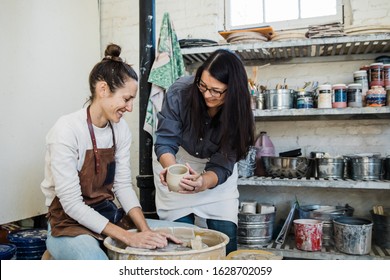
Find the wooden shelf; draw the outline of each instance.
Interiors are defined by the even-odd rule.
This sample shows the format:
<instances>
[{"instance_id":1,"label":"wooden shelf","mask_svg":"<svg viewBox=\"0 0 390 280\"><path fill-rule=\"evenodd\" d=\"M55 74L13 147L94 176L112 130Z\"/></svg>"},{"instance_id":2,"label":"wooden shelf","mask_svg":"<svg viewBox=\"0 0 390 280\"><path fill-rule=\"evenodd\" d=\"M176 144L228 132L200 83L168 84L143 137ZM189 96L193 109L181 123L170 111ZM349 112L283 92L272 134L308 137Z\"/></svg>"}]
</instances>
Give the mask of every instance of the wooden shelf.
<instances>
[{"instance_id":1,"label":"wooden shelf","mask_svg":"<svg viewBox=\"0 0 390 280\"><path fill-rule=\"evenodd\" d=\"M204 47L186 48L181 49L184 61L187 66L193 67L200 63L204 62L211 53L217 49L224 48L232 50L240 56L246 65L252 65L260 63L258 62L284 61L296 58L325 58L328 62L330 57L346 57L350 58L356 55L377 54L378 56L386 53L390 51L390 34L389 33L377 34L339 37L280 41L273 41L244 44L228 44Z\"/></svg>"},{"instance_id":2,"label":"wooden shelf","mask_svg":"<svg viewBox=\"0 0 390 280\"><path fill-rule=\"evenodd\" d=\"M243 177L239 177L238 181L238 185L243 186L247 185L248 186L271 187L299 187L322 188L335 188L358 189L369 189L390 190L390 180L376 181L357 181L349 179L339 179L341 180L333 179L318 179L312 178L308 179L304 178L283 178L261 177L254 176L247 178Z\"/></svg>"},{"instance_id":3,"label":"wooden shelf","mask_svg":"<svg viewBox=\"0 0 390 280\"><path fill-rule=\"evenodd\" d=\"M273 242L265 246L251 245L238 244L239 249L258 249L275 253L278 255L282 255L284 258L303 259L330 260L390 260L390 249L382 248L372 243L371 248L371 252L366 255L350 255L340 252L333 246L322 246L321 251L313 252L303 251L299 250L295 247L295 242L293 235L287 237L283 245Z\"/></svg>"}]
</instances>

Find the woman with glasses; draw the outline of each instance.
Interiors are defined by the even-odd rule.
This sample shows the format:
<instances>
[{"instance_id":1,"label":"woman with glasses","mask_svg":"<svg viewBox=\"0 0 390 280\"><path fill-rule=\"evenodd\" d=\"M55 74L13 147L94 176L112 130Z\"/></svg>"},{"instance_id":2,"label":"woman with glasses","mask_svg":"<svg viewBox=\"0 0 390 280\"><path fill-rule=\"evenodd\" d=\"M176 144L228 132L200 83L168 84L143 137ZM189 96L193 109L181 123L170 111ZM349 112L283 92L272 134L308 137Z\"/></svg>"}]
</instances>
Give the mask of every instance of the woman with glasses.
<instances>
[{"instance_id":1,"label":"woman with glasses","mask_svg":"<svg viewBox=\"0 0 390 280\"><path fill-rule=\"evenodd\" d=\"M237 217L239 204L237 182L238 176L236 163L245 157L254 140L254 121L251 108L247 74L241 60L231 51L220 49L211 54L208 58L197 70L195 76L180 78L168 89L161 110L158 114L158 126L156 131L154 171L156 190L156 208L160 219L194 224L196 216L206 222L208 228L225 233L231 239L226 248L226 254L237 249ZM191 173L180 182L181 192L169 192L165 178L168 166L177 163L188 164Z\"/></svg>"}]
</instances>

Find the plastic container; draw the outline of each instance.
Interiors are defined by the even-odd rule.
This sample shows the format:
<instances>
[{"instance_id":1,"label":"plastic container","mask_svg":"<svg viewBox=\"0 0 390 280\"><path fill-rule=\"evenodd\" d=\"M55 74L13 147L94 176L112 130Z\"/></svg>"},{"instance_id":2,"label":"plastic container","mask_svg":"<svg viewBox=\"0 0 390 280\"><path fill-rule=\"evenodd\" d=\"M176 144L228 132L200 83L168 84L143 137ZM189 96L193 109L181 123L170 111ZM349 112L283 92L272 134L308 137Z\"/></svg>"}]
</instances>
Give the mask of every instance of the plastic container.
<instances>
[{"instance_id":1,"label":"plastic container","mask_svg":"<svg viewBox=\"0 0 390 280\"><path fill-rule=\"evenodd\" d=\"M319 85L318 90L317 108L332 108L332 86L328 84L323 84L325 85Z\"/></svg>"},{"instance_id":2,"label":"plastic container","mask_svg":"<svg viewBox=\"0 0 390 280\"><path fill-rule=\"evenodd\" d=\"M332 108L343 108L347 107L347 88L345 84L336 84L332 86L333 93L332 98Z\"/></svg>"},{"instance_id":3,"label":"plastic container","mask_svg":"<svg viewBox=\"0 0 390 280\"><path fill-rule=\"evenodd\" d=\"M383 87L385 85L384 80L384 68L383 63L373 63L371 64L370 65L370 71L369 69L370 75L370 87L377 86L381 86Z\"/></svg>"},{"instance_id":4,"label":"plastic container","mask_svg":"<svg viewBox=\"0 0 390 280\"><path fill-rule=\"evenodd\" d=\"M347 94L347 106L350 107L359 108L363 106L362 97L362 85L358 83L353 83L355 84L350 84L348 85Z\"/></svg>"},{"instance_id":5,"label":"plastic container","mask_svg":"<svg viewBox=\"0 0 390 280\"><path fill-rule=\"evenodd\" d=\"M384 88L380 86L373 86L368 92L366 98L366 105L369 107L381 107L386 105L386 98L387 100L386 92Z\"/></svg>"},{"instance_id":6,"label":"plastic container","mask_svg":"<svg viewBox=\"0 0 390 280\"><path fill-rule=\"evenodd\" d=\"M384 64L384 85L385 87L390 86L390 64Z\"/></svg>"},{"instance_id":7,"label":"plastic container","mask_svg":"<svg viewBox=\"0 0 390 280\"><path fill-rule=\"evenodd\" d=\"M355 71L353 74L354 79L354 83L359 84L361 84L362 88L362 105L363 107L366 106L366 96L368 89L369 91L369 86L368 75L366 70L358 70L360 71Z\"/></svg>"}]
</instances>

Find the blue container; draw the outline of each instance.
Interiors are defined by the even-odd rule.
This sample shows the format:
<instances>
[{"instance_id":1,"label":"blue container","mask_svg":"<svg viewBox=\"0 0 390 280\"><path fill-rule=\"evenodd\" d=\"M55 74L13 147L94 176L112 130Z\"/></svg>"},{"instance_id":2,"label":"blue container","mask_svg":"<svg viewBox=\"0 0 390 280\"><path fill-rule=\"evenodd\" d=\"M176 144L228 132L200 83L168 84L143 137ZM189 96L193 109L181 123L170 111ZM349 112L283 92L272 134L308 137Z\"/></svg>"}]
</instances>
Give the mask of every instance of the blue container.
<instances>
[{"instance_id":1,"label":"blue container","mask_svg":"<svg viewBox=\"0 0 390 280\"><path fill-rule=\"evenodd\" d=\"M15 245L17 249L16 252L16 259L29 259L33 260L37 259L41 259L42 256L46 249L47 230L43 229L24 229L26 230L21 230L10 233L7 237L10 242Z\"/></svg>"},{"instance_id":2,"label":"blue container","mask_svg":"<svg viewBox=\"0 0 390 280\"><path fill-rule=\"evenodd\" d=\"M0 244L0 260L10 260L15 258L15 256L17 248L15 245L11 244Z\"/></svg>"}]
</instances>

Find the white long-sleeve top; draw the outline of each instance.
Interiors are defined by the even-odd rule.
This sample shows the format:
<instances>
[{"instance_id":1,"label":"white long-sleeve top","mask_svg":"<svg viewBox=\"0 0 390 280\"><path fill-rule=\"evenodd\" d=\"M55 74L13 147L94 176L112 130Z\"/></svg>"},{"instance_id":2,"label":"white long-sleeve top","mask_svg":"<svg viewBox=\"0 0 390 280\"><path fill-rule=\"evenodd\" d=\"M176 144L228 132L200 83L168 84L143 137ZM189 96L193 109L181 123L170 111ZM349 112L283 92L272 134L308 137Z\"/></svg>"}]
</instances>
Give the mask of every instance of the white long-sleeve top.
<instances>
[{"instance_id":1,"label":"white long-sleeve top","mask_svg":"<svg viewBox=\"0 0 390 280\"><path fill-rule=\"evenodd\" d=\"M80 183L78 173L81 169L83 165L86 151L92 149L92 143L87 124L87 116L86 107L76 112L61 117L50 130L46 137L45 177L41 185L41 189L46 198L45 202L46 206L50 206L55 197L58 196L65 213L82 225L97 233L101 233L107 224L109 220L83 202ZM116 155L115 153L116 167L113 188L113 192L126 213L131 209L135 207L140 207L139 201L133 188L131 180L130 155L131 133L125 120L121 119L119 123L112 123L115 135L116 145ZM98 148L111 148L113 144L112 130L109 125L103 128L93 126L94 131Z\"/></svg>"}]
</instances>

